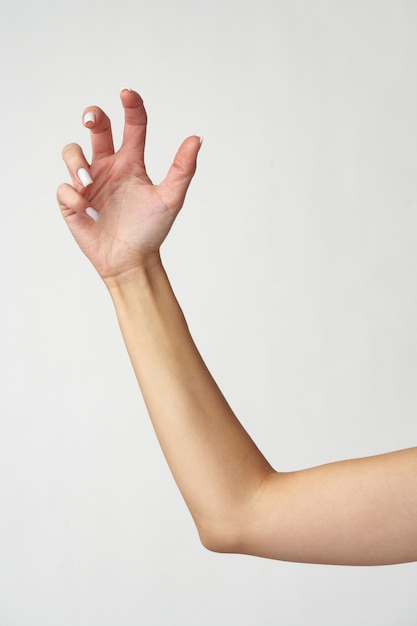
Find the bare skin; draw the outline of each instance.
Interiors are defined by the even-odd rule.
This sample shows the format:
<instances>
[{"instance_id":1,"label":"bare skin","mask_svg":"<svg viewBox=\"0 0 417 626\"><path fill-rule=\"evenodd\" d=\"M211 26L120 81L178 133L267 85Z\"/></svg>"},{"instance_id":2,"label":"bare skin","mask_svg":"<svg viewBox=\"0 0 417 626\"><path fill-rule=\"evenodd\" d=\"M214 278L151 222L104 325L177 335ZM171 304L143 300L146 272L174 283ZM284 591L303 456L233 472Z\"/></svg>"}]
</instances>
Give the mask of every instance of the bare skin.
<instances>
[{"instance_id":1,"label":"bare skin","mask_svg":"<svg viewBox=\"0 0 417 626\"><path fill-rule=\"evenodd\" d=\"M64 149L63 155L72 178L72 185L64 184L58 189L58 200L65 220L75 239L106 284L113 301L126 346L162 450L195 522L203 544L209 549L221 552L236 552L284 560L330 564L373 565L397 563L417 560L417 448L361 459L349 460L291 473L276 472L269 464L235 416L206 367L194 343L161 261L160 248L183 204L187 190L195 171L200 139L192 135L182 143L164 181L154 186L145 170L144 151L147 119L142 100L137 93L123 89L121 98L125 113L125 127L122 147L115 153L109 119L99 107L89 107L84 113L84 125L90 129L93 152L92 163L88 163L80 146L72 144ZM94 182L83 185L78 172L81 167L88 171ZM88 207L99 213L97 220L85 213Z\"/></svg>"}]
</instances>

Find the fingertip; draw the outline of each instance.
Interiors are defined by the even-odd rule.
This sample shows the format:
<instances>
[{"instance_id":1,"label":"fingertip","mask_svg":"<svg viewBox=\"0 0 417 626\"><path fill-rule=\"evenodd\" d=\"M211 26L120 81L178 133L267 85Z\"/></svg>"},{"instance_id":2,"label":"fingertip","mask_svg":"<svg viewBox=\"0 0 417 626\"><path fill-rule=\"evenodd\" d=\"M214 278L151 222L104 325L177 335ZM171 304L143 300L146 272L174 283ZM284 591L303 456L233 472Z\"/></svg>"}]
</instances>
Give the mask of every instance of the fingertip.
<instances>
[{"instance_id":1,"label":"fingertip","mask_svg":"<svg viewBox=\"0 0 417 626\"><path fill-rule=\"evenodd\" d=\"M128 108L134 108L143 105L143 100L138 92L128 87L126 87L120 90L120 97L123 105Z\"/></svg>"},{"instance_id":2,"label":"fingertip","mask_svg":"<svg viewBox=\"0 0 417 626\"><path fill-rule=\"evenodd\" d=\"M121 89L119 94L123 105L125 104L125 103L129 98L130 94L134 93L130 87L125 87Z\"/></svg>"},{"instance_id":3,"label":"fingertip","mask_svg":"<svg viewBox=\"0 0 417 626\"><path fill-rule=\"evenodd\" d=\"M88 128L92 128L95 124L97 120L97 118L96 113L92 110L87 110L83 115L83 124Z\"/></svg>"},{"instance_id":4,"label":"fingertip","mask_svg":"<svg viewBox=\"0 0 417 626\"><path fill-rule=\"evenodd\" d=\"M185 155L196 158L199 152L203 142L203 137L200 135L192 135L186 139L180 147L180 151L182 151Z\"/></svg>"},{"instance_id":5,"label":"fingertip","mask_svg":"<svg viewBox=\"0 0 417 626\"><path fill-rule=\"evenodd\" d=\"M195 135L191 135L186 141L192 141L194 145L198 145L198 147L200 147L202 146L204 137L202 135L196 134Z\"/></svg>"},{"instance_id":6,"label":"fingertip","mask_svg":"<svg viewBox=\"0 0 417 626\"><path fill-rule=\"evenodd\" d=\"M89 172L85 167L82 167L77 170L77 176L79 181L82 185L85 188L92 184L94 182Z\"/></svg>"},{"instance_id":7,"label":"fingertip","mask_svg":"<svg viewBox=\"0 0 417 626\"><path fill-rule=\"evenodd\" d=\"M100 131L106 128L110 125L110 121L107 115L102 109L97 106L90 106L83 111L82 117L82 121L83 125L89 129L94 131L98 130Z\"/></svg>"},{"instance_id":8,"label":"fingertip","mask_svg":"<svg viewBox=\"0 0 417 626\"><path fill-rule=\"evenodd\" d=\"M189 138L193 140L193 145L194 149L197 149L197 153L198 153L202 146L204 139L205 138L201 135L194 135Z\"/></svg>"},{"instance_id":9,"label":"fingertip","mask_svg":"<svg viewBox=\"0 0 417 626\"><path fill-rule=\"evenodd\" d=\"M111 121L105 112L99 106L90 106L83 111L82 118L82 122L85 128L86 128L90 131L92 147L92 161L105 157L114 153L114 148L111 127Z\"/></svg>"},{"instance_id":10,"label":"fingertip","mask_svg":"<svg viewBox=\"0 0 417 626\"><path fill-rule=\"evenodd\" d=\"M98 212L94 209L91 207L87 207L85 210L85 212L92 220L97 221L99 218L99 212Z\"/></svg>"}]
</instances>

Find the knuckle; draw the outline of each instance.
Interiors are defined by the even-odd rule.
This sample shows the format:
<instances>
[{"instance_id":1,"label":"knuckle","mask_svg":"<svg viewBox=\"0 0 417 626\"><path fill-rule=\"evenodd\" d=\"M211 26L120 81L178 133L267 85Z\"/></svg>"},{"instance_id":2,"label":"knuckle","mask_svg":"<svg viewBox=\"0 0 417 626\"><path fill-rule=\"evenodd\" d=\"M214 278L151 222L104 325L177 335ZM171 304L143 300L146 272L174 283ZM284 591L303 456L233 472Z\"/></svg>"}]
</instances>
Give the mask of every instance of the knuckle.
<instances>
[{"instance_id":1,"label":"knuckle","mask_svg":"<svg viewBox=\"0 0 417 626\"><path fill-rule=\"evenodd\" d=\"M62 156L65 160L66 159L72 155L80 152L81 149L79 145L75 143L70 143L65 146L64 147L62 151Z\"/></svg>"},{"instance_id":2,"label":"knuckle","mask_svg":"<svg viewBox=\"0 0 417 626\"><path fill-rule=\"evenodd\" d=\"M57 198L58 200L62 200L66 195L68 190L68 184L66 183L62 183L57 189Z\"/></svg>"}]
</instances>

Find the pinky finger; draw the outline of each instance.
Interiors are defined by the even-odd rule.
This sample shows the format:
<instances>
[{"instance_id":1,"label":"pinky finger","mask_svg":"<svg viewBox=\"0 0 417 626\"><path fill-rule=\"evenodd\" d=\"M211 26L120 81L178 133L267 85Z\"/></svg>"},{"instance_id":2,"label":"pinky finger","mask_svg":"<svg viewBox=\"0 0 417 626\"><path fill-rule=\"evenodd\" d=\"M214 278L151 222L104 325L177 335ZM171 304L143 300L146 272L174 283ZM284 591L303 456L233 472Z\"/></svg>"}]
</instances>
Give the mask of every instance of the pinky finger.
<instances>
[{"instance_id":1,"label":"pinky finger","mask_svg":"<svg viewBox=\"0 0 417 626\"><path fill-rule=\"evenodd\" d=\"M66 220L71 218L71 216L77 216L88 219L93 219L95 222L100 214L87 204L85 198L76 191L75 188L70 185L65 183L58 188L57 195L57 200L63 216Z\"/></svg>"}]
</instances>

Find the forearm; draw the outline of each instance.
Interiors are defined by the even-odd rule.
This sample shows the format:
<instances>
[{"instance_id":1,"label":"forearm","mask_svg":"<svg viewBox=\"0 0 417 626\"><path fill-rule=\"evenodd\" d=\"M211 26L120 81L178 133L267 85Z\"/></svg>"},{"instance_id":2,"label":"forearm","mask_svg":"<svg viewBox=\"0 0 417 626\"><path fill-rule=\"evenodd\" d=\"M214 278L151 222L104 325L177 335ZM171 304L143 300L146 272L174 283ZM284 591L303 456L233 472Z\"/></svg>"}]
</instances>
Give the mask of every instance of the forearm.
<instances>
[{"instance_id":1,"label":"forearm","mask_svg":"<svg viewBox=\"0 0 417 626\"><path fill-rule=\"evenodd\" d=\"M156 259L154 263L109 286L127 348L157 435L170 468L196 523L203 544L211 550L248 553L270 558L321 563L368 565L415 560L415 515L417 510L415 483L416 454L414 450L333 464L292 473L275 473L234 415L203 362L191 337L185 320L160 261Z\"/></svg>"},{"instance_id":2,"label":"forearm","mask_svg":"<svg viewBox=\"0 0 417 626\"><path fill-rule=\"evenodd\" d=\"M233 413L206 367L190 335L188 327L159 258L155 257L154 261L125 277L108 285L115 306L123 336L145 401L159 441L174 477L196 523L203 543L212 549L223 549L228 542L239 541L240 525L265 480L273 471Z\"/></svg>"}]
</instances>

